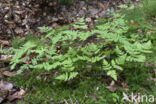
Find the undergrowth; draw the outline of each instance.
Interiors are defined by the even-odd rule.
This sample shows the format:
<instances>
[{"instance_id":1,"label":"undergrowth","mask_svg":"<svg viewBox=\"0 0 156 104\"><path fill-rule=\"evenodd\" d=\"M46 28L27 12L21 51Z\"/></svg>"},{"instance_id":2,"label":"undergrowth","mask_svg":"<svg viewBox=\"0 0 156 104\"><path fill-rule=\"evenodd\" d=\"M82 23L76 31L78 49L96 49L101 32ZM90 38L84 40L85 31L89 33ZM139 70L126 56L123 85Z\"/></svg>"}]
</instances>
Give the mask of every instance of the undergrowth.
<instances>
[{"instance_id":1,"label":"undergrowth","mask_svg":"<svg viewBox=\"0 0 156 104\"><path fill-rule=\"evenodd\" d=\"M123 6L126 8L124 9L122 9L121 12L122 13L125 15L125 19L130 23L132 21L134 21L135 25L139 24L148 24L149 26L148 22L145 22L149 19L151 19L156 17L156 8L155 4L156 6L156 1L154 0L142 0L141 3L140 2L138 6L129 6L131 7L127 9L127 6ZM146 25L142 25L144 26Z\"/></svg>"},{"instance_id":2,"label":"undergrowth","mask_svg":"<svg viewBox=\"0 0 156 104\"><path fill-rule=\"evenodd\" d=\"M53 79L45 73L41 71L33 70L33 71L26 75L20 76L15 76L7 80L12 81L16 83L16 85L21 87L22 88L27 88L27 93L28 93L23 101L18 102L18 104L27 104L31 103L40 104L47 104L51 102L53 102L61 104L89 104L125 104L125 102L121 100L123 96L122 93L125 92L122 88L120 88L115 92L113 93L106 89L107 85L105 80L103 76L98 76L100 75L94 76L87 76L82 79L76 80L72 80L71 82L65 83L60 83L57 81ZM130 94L132 93L130 92L141 92L141 94L151 95L156 96L154 84L152 81L148 82L144 79L151 77L149 76L151 75L147 74L149 70L148 70L143 67L137 68L139 67L133 66L135 67L128 68L120 74L126 80L128 87L129 90L125 93ZM132 68L133 68L133 72L132 69Z\"/></svg>"},{"instance_id":3,"label":"undergrowth","mask_svg":"<svg viewBox=\"0 0 156 104\"><path fill-rule=\"evenodd\" d=\"M80 72L97 70L95 71L105 71L109 77L110 76L115 80L117 80L118 73L125 69L124 68L126 63L141 62L145 62L146 58L144 53L151 53L150 49L151 47L151 42L147 40L143 42L136 41L131 41L131 39L125 35L128 30L128 27L123 19L124 17L119 14L116 14L113 19L109 19L107 23L96 26L94 30L88 31L84 30L88 28L84 21L82 17L78 22L73 24L73 28L76 30L66 30L58 32L47 27L39 27L42 31L47 33L45 37L40 40L36 39L37 40L30 40L28 41L18 49L15 49L15 54L11 61L11 69L15 68L17 64L25 63L18 69L18 74L22 73L26 69L35 69L37 70L42 69L46 71L52 71L53 73L57 73L56 79L65 81L70 80L82 74Z\"/></svg>"},{"instance_id":4,"label":"undergrowth","mask_svg":"<svg viewBox=\"0 0 156 104\"><path fill-rule=\"evenodd\" d=\"M115 92L111 92L106 89L108 85L107 80L110 76L117 83L122 83L123 80L128 86L128 91L125 93L131 94L132 92L136 93L139 92L143 95L144 94L156 96L155 82L148 80L156 77L155 64L156 41L155 36L156 32L154 27L156 23L153 23L154 14L156 14L151 10L154 10L153 3L155 3L153 0L152 3L148 5L148 9L144 6L136 7L140 9L133 8L129 8L128 12L123 11L124 15L118 14L109 19L101 19L102 22L98 22L94 29L90 31L86 29L89 27L85 23L83 17L77 22L65 27L56 29L52 29L47 27L40 27L39 29L44 33L42 38L40 39L36 37L32 39L28 36L26 40L17 42L17 44L13 40L12 44L14 47L11 52L15 54L11 61L12 69L16 69L19 68L18 75L8 78L8 81L12 81L16 83L16 85L23 88L27 88L27 94L24 101L19 101L18 104L46 104L50 103L63 104L126 104L122 100L124 89L120 88ZM153 19L148 19L151 15ZM152 12L147 13L146 10L150 11ZM93 76L95 72L97 75ZM151 104L146 102L144 104Z\"/></svg>"}]
</instances>

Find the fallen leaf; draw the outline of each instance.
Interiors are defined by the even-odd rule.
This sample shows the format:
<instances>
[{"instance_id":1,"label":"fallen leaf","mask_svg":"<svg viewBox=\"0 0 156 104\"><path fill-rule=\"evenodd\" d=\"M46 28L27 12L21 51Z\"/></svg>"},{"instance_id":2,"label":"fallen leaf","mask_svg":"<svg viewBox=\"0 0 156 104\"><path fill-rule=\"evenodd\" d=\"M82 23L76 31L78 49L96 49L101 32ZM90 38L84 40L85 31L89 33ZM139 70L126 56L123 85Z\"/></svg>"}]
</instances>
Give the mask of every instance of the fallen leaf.
<instances>
[{"instance_id":1,"label":"fallen leaf","mask_svg":"<svg viewBox=\"0 0 156 104\"><path fill-rule=\"evenodd\" d=\"M151 81L156 82L156 78L148 78L147 81Z\"/></svg>"},{"instance_id":2,"label":"fallen leaf","mask_svg":"<svg viewBox=\"0 0 156 104\"><path fill-rule=\"evenodd\" d=\"M53 29L58 27L60 26L56 23L53 23L52 26Z\"/></svg>"},{"instance_id":3,"label":"fallen leaf","mask_svg":"<svg viewBox=\"0 0 156 104\"><path fill-rule=\"evenodd\" d=\"M106 87L109 91L114 92L119 88L115 85L111 86L108 86Z\"/></svg>"},{"instance_id":4,"label":"fallen leaf","mask_svg":"<svg viewBox=\"0 0 156 104\"><path fill-rule=\"evenodd\" d=\"M4 71L10 70L10 67L9 66L7 67L0 68L0 73L2 73Z\"/></svg>"},{"instance_id":5,"label":"fallen leaf","mask_svg":"<svg viewBox=\"0 0 156 104\"><path fill-rule=\"evenodd\" d=\"M124 82L121 83L121 84L125 92L127 92L129 90L127 84Z\"/></svg>"},{"instance_id":6,"label":"fallen leaf","mask_svg":"<svg viewBox=\"0 0 156 104\"><path fill-rule=\"evenodd\" d=\"M147 63L146 62L145 67L150 68L150 67L154 67L154 63Z\"/></svg>"},{"instance_id":7,"label":"fallen leaf","mask_svg":"<svg viewBox=\"0 0 156 104\"><path fill-rule=\"evenodd\" d=\"M85 22L90 23L92 21L91 18L89 18L89 17L85 19Z\"/></svg>"},{"instance_id":8,"label":"fallen leaf","mask_svg":"<svg viewBox=\"0 0 156 104\"><path fill-rule=\"evenodd\" d=\"M23 33L23 30L20 28L16 28L15 31L17 34L22 33Z\"/></svg>"},{"instance_id":9,"label":"fallen leaf","mask_svg":"<svg viewBox=\"0 0 156 104\"><path fill-rule=\"evenodd\" d=\"M112 81L110 85L106 87L109 91L114 92L118 89L118 86L114 84L116 83L113 81Z\"/></svg>"},{"instance_id":10,"label":"fallen leaf","mask_svg":"<svg viewBox=\"0 0 156 104\"><path fill-rule=\"evenodd\" d=\"M152 78L152 81L156 82L156 78Z\"/></svg>"},{"instance_id":11,"label":"fallen leaf","mask_svg":"<svg viewBox=\"0 0 156 104\"><path fill-rule=\"evenodd\" d=\"M24 13L24 11L15 11L15 13L20 14Z\"/></svg>"},{"instance_id":12,"label":"fallen leaf","mask_svg":"<svg viewBox=\"0 0 156 104\"><path fill-rule=\"evenodd\" d=\"M5 40L0 40L0 44L9 46L10 45L9 41Z\"/></svg>"},{"instance_id":13,"label":"fallen leaf","mask_svg":"<svg viewBox=\"0 0 156 104\"><path fill-rule=\"evenodd\" d=\"M2 71L2 75L10 77L13 76L15 76L17 72L4 71L3 73Z\"/></svg>"},{"instance_id":14,"label":"fallen leaf","mask_svg":"<svg viewBox=\"0 0 156 104\"><path fill-rule=\"evenodd\" d=\"M54 22L58 21L59 19L55 17L53 17L52 20Z\"/></svg>"},{"instance_id":15,"label":"fallen leaf","mask_svg":"<svg viewBox=\"0 0 156 104\"><path fill-rule=\"evenodd\" d=\"M4 100L4 98L0 97L0 104L2 104L2 103Z\"/></svg>"},{"instance_id":16,"label":"fallen leaf","mask_svg":"<svg viewBox=\"0 0 156 104\"><path fill-rule=\"evenodd\" d=\"M22 88L21 90L16 92L13 94L8 96L7 98L9 101L13 101L17 99L23 99L23 98L25 94L25 92Z\"/></svg>"},{"instance_id":17,"label":"fallen leaf","mask_svg":"<svg viewBox=\"0 0 156 104\"><path fill-rule=\"evenodd\" d=\"M137 25L134 20L131 20L130 23L132 25Z\"/></svg>"},{"instance_id":18,"label":"fallen leaf","mask_svg":"<svg viewBox=\"0 0 156 104\"><path fill-rule=\"evenodd\" d=\"M147 35L151 35L152 34L152 30L148 30Z\"/></svg>"},{"instance_id":19,"label":"fallen leaf","mask_svg":"<svg viewBox=\"0 0 156 104\"><path fill-rule=\"evenodd\" d=\"M137 32L142 35L143 33L142 29L138 29Z\"/></svg>"},{"instance_id":20,"label":"fallen leaf","mask_svg":"<svg viewBox=\"0 0 156 104\"><path fill-rule=\"evenodd\" d=\"M99 16L102 17L106 15L106 11L103 11L99 13Z\"/></svg>"},{"instance_id":21,"label":"fallen leaf","mask_svg":"<svg viewBox=\"0 0 156 104\"><path fill-rule=\"evenodd\" d=\"M92 8L89 10L92 16L94 16L100 11L98 9Z\"/></svg>"},{"instance_id":22,"label":"fallen leaf","mask_svg":"<svg viewBox=\"0 0 156 104\"><path fill-rule=\"evenodd\" d=\"M8 82L2 81L1 81L0 85L0 89L3 90L8 90L8 91L12 89L13 88L13 84Z\"/></svg>"},{"instance_id":23,"label":"fallen leaf","mask_svg":"<svg viewBox=\"0 0 156 104\"><path fill-rule=\"evenodd\" d=\"M0 60L0 62L5 61L9 61L13 56L14 55L1 55Z\"/></svg>"},{"instance_id":24,"label":"fallen leaf","mask_svg":"<svg viewBox=\"0 0 156 104\"><path fill-rule=\"evenodd\" d=\"M10 90L13 88L13 84L11 83L6 82L2 80L0 84L1 94L2 92L2 97L5 99L8 95Z\"/></svg>"},{"instance_id":25,"label":"fallen leaf","mask_svg":"<svg viewBox=\"0 0 156 104\"><path fill-rule=\"evenodd\" d=\"M98 5L100 9L105 10L106 9L106 5L102 3L98 2Z\"/></svg>"}]
</instances>

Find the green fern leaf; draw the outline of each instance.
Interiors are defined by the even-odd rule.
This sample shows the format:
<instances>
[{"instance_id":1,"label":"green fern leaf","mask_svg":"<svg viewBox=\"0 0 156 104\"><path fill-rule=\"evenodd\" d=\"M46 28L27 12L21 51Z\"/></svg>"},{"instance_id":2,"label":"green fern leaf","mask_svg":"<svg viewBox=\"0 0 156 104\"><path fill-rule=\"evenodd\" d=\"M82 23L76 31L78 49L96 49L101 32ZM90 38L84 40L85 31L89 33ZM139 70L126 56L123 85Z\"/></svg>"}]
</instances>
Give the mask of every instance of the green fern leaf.
<instances>
[{"instance_id":1,"label":"green fern leaf","mask_svg":"<svg viewBox=\"0 0 156 104\"><path fill-rule=\"evenodd\" d=\"M107 72L107 75L111 77L115 80L117 80L117 74L115 70L111 70Z\"/></svg>"},{"instance_id":2,"label":"green fern leaf","mask_svg":"<svg viewBox=\"0 0 156 104\"><path fill-rule=\"evenodd\" d=\"M78 75L78 72L70 72L70 74L68 80L70 80L74 78Z\"/></svg>"}]
</instances>

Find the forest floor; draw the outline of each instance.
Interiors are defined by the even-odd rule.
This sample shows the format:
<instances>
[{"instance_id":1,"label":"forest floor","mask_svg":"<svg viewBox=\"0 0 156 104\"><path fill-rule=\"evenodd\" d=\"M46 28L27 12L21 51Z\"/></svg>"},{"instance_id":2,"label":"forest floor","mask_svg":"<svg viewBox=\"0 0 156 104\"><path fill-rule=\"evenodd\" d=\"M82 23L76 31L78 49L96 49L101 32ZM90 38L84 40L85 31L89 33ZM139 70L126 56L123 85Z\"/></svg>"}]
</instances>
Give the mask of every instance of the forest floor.
<instances>
[{"instance_id":1,"label":"forest floor","mask_svg":"<svg viewBox=\"0 0 156 104\"><path fill-rule=\"evenodd\" d=\"M125 16L125 18L128 22L129 30L127 35L134 34L138 34L132 37L135 39L142 39L142 41L147 39L151 40L153 45L152 49L153 53L148 55L147 56L147 62L143 64L137 64L133 66L127 66L126 70L120 73L120 80L115 82L110 78L102 75L98 75L94 74L83 76L83 78L77 80L73 80L61 83L58 81L56 81L52 78L50 73L43 70L31 70L28 75L27 71L26 71L20 75L16 75L16 71L10 71L10 59L13 55L3 54L2 49L0 51L0 77L1 81L0 85L1 91L0 103L5 104L155 104L156 99L154 102L150 101L152 96L156 97L156 54L156 37L155 39L156 31L156 19L155 14L150 14L151 18L144 18L140 10L138 8L129 12L121 11ZM113 13L119 12L118 6L122 4L131 5L131 4L138 5L138 0L134 0L133 4L130 0L92 0L92 2L88 1L78 1L71 5L58 5L57 7L55 2L50 3L35 1L30 3L30 0L26 0L22 2L19 0L7 1L9 0L5 0L0 3L0 46L6 50L8 49L12 49L12 47L19 47L18 42L25 39L27 35L33 34L41 38L42 34L37 27L46 26L50 27L54 29L61 29L69 25L74 22L78 21L79 18L84 17L85 23L89 25L88 30L93 29L95 25L102 22L111 17ZM135 102L123 101L124 93L130 98L133 93L136 99L142 95L144 95L147 97L144 102Z\"/></svg>"},{"instance_id":2,"label":"forest floor","mask_svg":"<svg viewBox=\"0 0 156 104\"><path fill-rule=\"evenodd\" d=\"M89 1L91 0L85 1L81 1L74 2L71 6L70 4L66 5L60 4L56 4L55 0L49 1L48 2L40 0L36 1L26 0L21 2L20 0L12 0L14 1L3 0L0 4L0 13L1 11L0 18L0 39L4 38L4 39L9 37L12 38L15 36L23 37L29 33L30 34L34 34L41 35L36 33L38 31L37 27L46 26L48 26L54 28L72 23L82 17L84 17L86 22L88 23L91 28L92 28L94 23L99 19L97 18L105 17L109 16L116 11L118 7L117 6L125 3L130 4L130 2L124 2L124 0L99 0Z\"/></svg>"}]
</instances>

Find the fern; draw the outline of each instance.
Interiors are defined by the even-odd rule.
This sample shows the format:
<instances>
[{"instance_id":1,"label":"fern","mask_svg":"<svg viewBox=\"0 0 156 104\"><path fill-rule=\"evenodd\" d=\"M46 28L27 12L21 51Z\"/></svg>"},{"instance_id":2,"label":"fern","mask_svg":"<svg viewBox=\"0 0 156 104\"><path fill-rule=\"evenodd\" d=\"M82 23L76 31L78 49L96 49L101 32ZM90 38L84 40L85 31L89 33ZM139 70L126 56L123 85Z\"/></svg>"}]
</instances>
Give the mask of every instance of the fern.
<instances>
[{"instance_id":1,"label":"fern","mask_svg":"<svg viewBox=\"0 0 156 104\"><path fill-rule=\"evenodd\" d=\"M77 21L79 22L74 23L73 27L77 29L87 29L88 26L85 24L84 19L85 18L81 18Z\"/></svg>"},{"instance_id":2,"label":"fern","mask_svg":"<svg viewBox=\"0 0 156 104\"><path fill-rule=\"evenodd\" d=\"M106 61L108 60L103 60L103 68L102 66L103 70L109 71L108 70L112 69L112 66Z\"/></svg>"},{"instance_id":3,"label":"fern","mask_svg":"<svg viewBox=\"0 0 156 104\"><path fill-rule=\"evenodd\" d=\"M17 64L22 61L26 61L24 60L28 59L28 55L30 54L30 50L28 50L36 46L36 44L30 41L28 42L27 43L23 45L24 46L19 49L20 50L15 50L15 54L11 61L12 67L11 65L11 69L14 69L16 65ZM21 57L25 54L26 54L24 58Z\"/></svg>"},{"instance_id":4,"label":"fern","mask_svg":"<svg viewBox=\"0 0 156 104\"><path fill-rule=\"evenodd\" d=\"M70 74L66 73L60 75L56 77L56 79L61 80L67 81L72 79L76 77L78 74L78 72L70 72Z\"/></svg>"},{"instance_id":5,"label":"fern","mask_svg":"<svg viewBox=\"0 0 156 104\"><path fill-rule=\"evenodd\" d=\"M115 80L117 80L117 74L115 70L109 70L107 73L108 76L110 76Z\"/></svg>"},{"instance_id":6,"label":"fern","mask_svg":"<svg viewBox=\"0 0 156 104\"><path fill-rule=\"evenodd\" d=\"M88 71L97 70L104 70L107 74L107 75L111 77L115 80L117 80L118 71L119 72L123 71L126 66L126 63L139 62L145 62L146 59L145 54L150 53L151 45L150 41L142 43L137 41L136 42L132 41L125 35L129 28L126 23L123 16L119 14L116 14L106 23L101 24L95 27L95 29L88 31L84 30L88 27L85 23L83 18L80 18L80 20L72 25L75 30L65 29L62 31L57 31L57 29L53 29L46 27L40 27L39 29L46 33L46 37L42 38L42 42L35 42L29 41L24 44L21 48L15 50L15 55L11 61L12 67L10 68L14 69L16 65L20 63L29 61L29 63L25 63L21 66L19 72L21 73L25 69L41 69L47 71L53 71L59 73L59 76L56 77L57 80L61 80L65 81L70 80L76 77L80 73L84 70L90 70ZM47 43L46 40L50 40L52 42Z\"/></svg>"}]
</instances>

